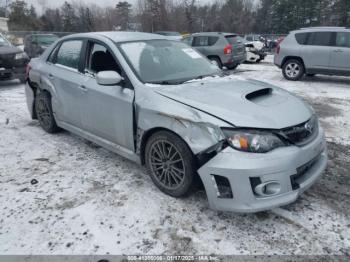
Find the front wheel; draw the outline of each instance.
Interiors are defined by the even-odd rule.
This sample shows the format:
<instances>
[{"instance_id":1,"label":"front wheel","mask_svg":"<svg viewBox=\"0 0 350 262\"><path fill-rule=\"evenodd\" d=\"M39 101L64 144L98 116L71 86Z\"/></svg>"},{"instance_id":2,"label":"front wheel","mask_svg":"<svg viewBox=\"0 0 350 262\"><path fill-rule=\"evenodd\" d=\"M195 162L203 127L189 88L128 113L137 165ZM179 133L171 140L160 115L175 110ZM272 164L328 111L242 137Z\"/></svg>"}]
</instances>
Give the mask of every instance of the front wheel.
<instances>
[{"instance_id":1,"label":"front wheel","mask_svg":"<svg viewBox=\"0 0 350 262\"><path fill-rule=\"evenodd\" d=\"M147 143L145 153L145 161L151 177L156 186L163 192L173 197L181 197L189 194L192 188L195 171L195 161L192 153L185 142L175 134L167 131L160 131L151 136Z\"/></svg>"},{"instance_id":2,"label":"front wheel","mask_svg":"<svg viewBox=\"0 0 350 262\"><path fill-rule=\"evenodd\" d=\"M305 69L303 64L300 60L292 59L290 60L289 60L284 64L282 69L283 75L287 80L296 81L300 80L304 74L305 73Z\"/></svg>"}]
</instances>

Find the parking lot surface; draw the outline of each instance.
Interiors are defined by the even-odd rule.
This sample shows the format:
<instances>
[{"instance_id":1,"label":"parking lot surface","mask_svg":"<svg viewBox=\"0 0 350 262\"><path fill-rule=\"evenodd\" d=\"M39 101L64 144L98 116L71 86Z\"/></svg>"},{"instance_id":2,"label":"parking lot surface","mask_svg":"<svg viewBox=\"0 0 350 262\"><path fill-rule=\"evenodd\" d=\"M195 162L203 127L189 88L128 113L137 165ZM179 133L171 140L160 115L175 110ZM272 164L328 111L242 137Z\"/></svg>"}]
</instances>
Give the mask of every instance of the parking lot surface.
<instances>
[{"instance_id":1,"label":"parking lot surface","mask_svg":"<svg viewBox=\"0 0 350 262\"><path fill-rule=\"evenodd\" d=\"M243 64L231 73L238 78L252 78L267 82L293 92L313 105L326 131L329 153L328 168L320 181L300 197L298 201L288 206L256 214L239 214L210 211L204 191L199 191L184 199L175 199L161 193L153 184L145 169L115 154L67 132L51 135L44 132L35 121L30 120L25 103L24 86L12 81L0 84L0 254L222 254L350 254L350 78L325 76L306 77L302 82L289 82L284 79L279 69L272 64L272 56L268 56L266 61L259 64Z\"/></svg>"}]
</instances>

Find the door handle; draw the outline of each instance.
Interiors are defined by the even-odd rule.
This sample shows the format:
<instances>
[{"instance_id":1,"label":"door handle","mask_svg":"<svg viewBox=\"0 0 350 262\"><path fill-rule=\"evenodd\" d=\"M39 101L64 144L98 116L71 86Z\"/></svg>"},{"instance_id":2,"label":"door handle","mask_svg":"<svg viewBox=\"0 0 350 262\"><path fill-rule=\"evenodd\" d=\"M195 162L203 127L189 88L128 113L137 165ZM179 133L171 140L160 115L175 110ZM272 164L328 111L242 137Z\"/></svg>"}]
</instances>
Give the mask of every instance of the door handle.
<instances>
[{"instance_id":1,"label":"door handle","mask_svg":"<svg viewBox=\"0 0 350 262\"><path fill-rule=\"evenodd\" d=\"M49 74L49 78L52 79L54 79L54 76L51 74Z\"/></svg>"},{"instance_id":2,"label":"door handle","mask_svg":"<svg viewBox=\"0 0 350 262\"><path fill-rule=\"evenodd\" d=\"M334 52L339 53L343 52L343 50L341 49L336 49L338 50L334 50Z\"/></svg>"}]
</instances>

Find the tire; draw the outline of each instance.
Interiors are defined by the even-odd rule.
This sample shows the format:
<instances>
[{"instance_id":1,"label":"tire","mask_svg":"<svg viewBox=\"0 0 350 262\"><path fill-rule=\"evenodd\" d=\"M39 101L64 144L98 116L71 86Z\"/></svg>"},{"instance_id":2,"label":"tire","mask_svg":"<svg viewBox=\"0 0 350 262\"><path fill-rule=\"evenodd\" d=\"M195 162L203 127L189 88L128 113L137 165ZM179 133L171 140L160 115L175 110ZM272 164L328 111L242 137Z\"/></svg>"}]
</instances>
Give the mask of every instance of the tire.
<instances>
[{"instance_id":1,"label":"tire","mask_svg":"<svg viewBox=\"0 0 350 262\"><path fill-rule=\"evenodd\" d=\"M148 140L145 151L145 161L152 180L159 189L166 194L177 198L187 196L192 190L194 184L195 166L195 160L191 151L183 140L173 133L166 131L159 131L152 135Z\"/></svg>"},{"instance_id":2,"label":"tire","mask_svg":"<svg viewBox=\"0 0 350 262\"><path fill-rule=\"evenodd\" d=\"M221 70L223 66L221 60L219 58L215 57L209 57L209 60L214 63L215 63Z\"/></svg>"},{"instance_id":3,"label":"tire","mask_svg":"<svg viewBox=\"0 0 350 262\"><path fill-rule=\"evenodd\" d=\"M53 114L51 101L51 97L49 93L45 91L41 91L36 95L35 102L35 109L38 120L41 127L48 133L56 133L62 130L58 127Z\"/></svg>"},{"instance_id":4,"label":"tire","mask_svg":"<svg viewBox=\"0 0 350 262\"><path fill-rule=\"evenodd\" d=\"M238 66L240 64L230 64L232 65L228 65L227 68L230 70L235 70Z\"/></svg>"},{"instance_id":5,"label":"tire","mask_svg":"<svg viewBox=\"0 0 350 262\"><path fill-rule=\"evenodd\" d=\"M287 60L284 64L282 70L283 75L287 80L296 81L300 80L303 76L305 72L305 69L303 64L300 60L294 59L289 59L291 60Z\"/></svg>"}]
</instances>

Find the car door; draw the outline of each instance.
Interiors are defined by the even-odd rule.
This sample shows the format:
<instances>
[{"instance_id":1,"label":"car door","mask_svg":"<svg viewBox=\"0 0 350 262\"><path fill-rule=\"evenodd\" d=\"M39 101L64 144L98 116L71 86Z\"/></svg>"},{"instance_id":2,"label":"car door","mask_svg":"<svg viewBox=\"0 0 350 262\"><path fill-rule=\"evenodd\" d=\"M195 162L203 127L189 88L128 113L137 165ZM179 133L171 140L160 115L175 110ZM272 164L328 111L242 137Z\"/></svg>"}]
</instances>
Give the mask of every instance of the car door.
<instances>
[{"instance_id":1,"label":"car door","mask_svg":"<svg viewBox=\"0 0 350 262\"><path fill-rule=\"evenodd\" d=\"M81 105L82 101L81 98L84 93L84 89L81 87L84 80L84 76L80 71L82 48L84 44L84 40L66 40L59 45L50 56L48 65L49 67L47 71L48 73L47 77L54 86L55 92L54 98L52 104L57 120L78 128L82 128L81 109Z\"/></svg>"},{"instance_id":2,"label":"car door","mask_svg":"<svg viewBox=\"0 0 350 262\"><path fill-rule=\"evenodd\" d=\"M307 68L313 69L317 69L326 70L329 68L331 49L331 45L333 34L332 32L314 32L309 35L309 37L307 41L307 45L303 46L302 51L305 64Z\"/></svg>"},{"instance_id":3,"label":"car door","mask_svg":"<svg viewBox=\"0 0 350 262\"><path fill-rule=\"evenodd\" d=\"M103 139L133 151L134 149L134 130L133 111L134 91L123 72L111 50L105 43L94 41L88 41L85 63L85 79L84 83L85 91L82 97L83 119L84 129L90 133ZM123 83L116 85L107 86L98 84L96 80L97 73L102 71L115 71L122 75L125 79Z\"/></svg>"},{"instance_id":4,"label":"car door","mask_svg":"<svg viewBox=\"0 0 350 262\"><path fill-rule=\"evenodd\" d=\"M349 71L350 69L350 32L337 32L336 35L335 39L335 43L333 47L331 47L331 51L330 68L342 71L344 70Z\"/></svg>"}]
</instances>

